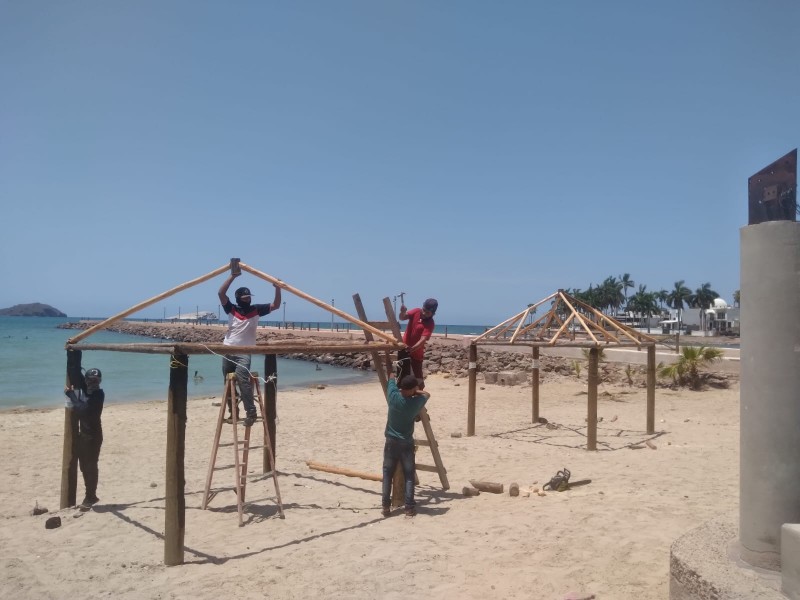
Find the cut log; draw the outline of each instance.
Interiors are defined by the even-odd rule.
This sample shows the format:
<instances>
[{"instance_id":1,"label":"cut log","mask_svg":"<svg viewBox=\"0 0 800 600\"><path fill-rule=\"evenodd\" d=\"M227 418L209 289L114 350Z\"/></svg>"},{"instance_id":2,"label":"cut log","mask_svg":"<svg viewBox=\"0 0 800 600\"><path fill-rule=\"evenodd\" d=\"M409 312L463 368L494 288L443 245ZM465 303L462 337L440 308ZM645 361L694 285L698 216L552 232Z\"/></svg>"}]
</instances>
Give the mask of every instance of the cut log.
<instances>
[{"instance_id":1,"label":"cut log","mask_svg":"<svg viewBox=\"0 0 800 600\"><path fill-rule=\"evenodd\" d=\"M470 480L471 485L481 491L498 494L502 494L504 491L504 485L501 483L478 481L474 480Z\"/></svg>"},{"instance_id":2,"label":"cut log","mask_svg":"<svg viewBox=\"0 0 800 600\"><path fill-rule=\"evenodd\" d=\"M520 492L518 483L511 483L509 487L509 494L511 497L515 497L519 496Z\"/></svg>"},{"instance_id":3,"label":"cut log","mask_svg":"<svg viewBox=\"0 0 800 600\"><path fill-rule=\"evenodd\" d=\"M472 497L480 495L480 490L473 488L465 486L462 490L462 494L467 497Z\"/></svg>"}]
</instances>

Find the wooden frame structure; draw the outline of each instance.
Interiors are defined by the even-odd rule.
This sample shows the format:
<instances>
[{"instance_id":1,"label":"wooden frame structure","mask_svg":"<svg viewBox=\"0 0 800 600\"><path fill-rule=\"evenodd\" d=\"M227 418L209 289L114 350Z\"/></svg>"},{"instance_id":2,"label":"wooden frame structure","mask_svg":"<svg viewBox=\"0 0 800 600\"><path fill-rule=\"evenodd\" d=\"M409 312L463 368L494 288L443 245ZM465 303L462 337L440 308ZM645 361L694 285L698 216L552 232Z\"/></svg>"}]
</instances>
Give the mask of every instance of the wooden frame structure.
<instances>
[{"instance_id":1,"label":"wooden frame structure","mask_svg":"<svg viewBox=\"0 0 800 600\"><path fill-rule=\"evenodd\" d=\"M609 347L631 347L647 349L647 406L646 427L648 435L655 432L655 347L658 342L655 338L639 332L612 318L561 290L550 295L471 340L469 348L468 413L467 436L475 436L476 398L478 359L478 345L528 346L532 348L532 423L539 423L539 396L540 348L565 347L576 347L587 348L589 352L588 381L587 450L597 450L597 400L599 349ZM534 318L538 308L549 302L548 310L541 316Z\"/></svg>"},{"instance_id":2,"label":"wooden frame structure","mask_svg":"<svg viewBox=\"0 0 800 600\"><path fill-rule=\"evenodd\" d=\"M207 344L172 342L163 343L99 344L78 343L91 335L134 313L173 295L224 273L230 269L232 265L225 265L136 305L85 330L66 341L67 373L80 366L82 351L97 350L169 355L169 375L167 425L165 505L164 562L168 566L184 563L185 505L184 451L187 416L187 393L190 355L214 353L222 354L230 353L232 347L219 344ZM385 352L396 351L406 346L391 335L311 296L277 278L239 262L241 269L354 324L373 337L361 342L347 342L307 340L269 341L255 346L235 347L238 353L264 355L266 377L275 372L275 354L296 352L315 353ZM77 419L71 408L65 408L60 507L65 508L75 505L77 484L77 455L75 446L77 427ZM268 426L273 446L275 442L275 397L266 396Z\"/></svg>"}]
</instances>

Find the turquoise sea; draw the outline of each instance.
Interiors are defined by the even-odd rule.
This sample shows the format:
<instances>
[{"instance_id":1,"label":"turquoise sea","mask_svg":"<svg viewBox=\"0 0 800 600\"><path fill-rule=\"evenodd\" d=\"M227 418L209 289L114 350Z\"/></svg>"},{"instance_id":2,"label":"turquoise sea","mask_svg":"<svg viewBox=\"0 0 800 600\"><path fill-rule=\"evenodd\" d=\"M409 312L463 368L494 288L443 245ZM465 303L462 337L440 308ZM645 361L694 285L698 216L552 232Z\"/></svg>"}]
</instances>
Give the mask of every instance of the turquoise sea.
<instances>
[{"instance_id":1,"label":"turquoise sea","mask_svg":"<svg viewBox=\"0 0 800 600\"><path fill-rule=\"evenodd\" d=\"M16 407L49 407L63 404L66 363L65 342L77 331L57 328L60 323L79 319L35 317L0 317L0 410ZM102 371L107 403L140 401L157 399L166 400L169 377L169 356L105 351L84 351L82 359L83 368L97 367ZM340 384L366 381L376 377L374 373L324 365L318 371L315 363L278 358L279 389L303 387L316 384ZM220 396L222 391L221 358L210 355L195 355L190 357L189 398ZM91 336L92 343L112 343L153 342L154 339L102 331ZM263 359L253 357L253 370L263 371Z\"/></svg>"}]
</instances>

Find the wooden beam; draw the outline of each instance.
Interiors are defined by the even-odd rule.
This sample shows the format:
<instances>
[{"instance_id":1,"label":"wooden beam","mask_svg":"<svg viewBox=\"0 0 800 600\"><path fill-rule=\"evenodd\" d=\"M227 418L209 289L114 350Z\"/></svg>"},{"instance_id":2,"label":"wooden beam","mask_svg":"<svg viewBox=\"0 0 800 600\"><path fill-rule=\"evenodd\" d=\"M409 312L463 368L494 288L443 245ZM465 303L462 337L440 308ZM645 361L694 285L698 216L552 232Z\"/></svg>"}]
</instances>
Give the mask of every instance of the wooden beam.
<instances>
[{"instance_id":1,"label":"wooden beam","mask_svg":"<svg viewBox=\"0 0 800 600\"><path fill-rule=\"evenodd\" d=\"M272 455L276 458L276 438L277 400L277 358L275 354L265 354L264 368L265 380L269 382L274 375L274 379L270 383L265 383L264 392L265 414L263 416L266 421L271 444ZM273 465L270 464L269 453L265 445L263 449L263 472L266 473L273 470Z\"/></svg>"},{"instance_id":2,"label":"wooden beam","mask_svg":"<svg viewBox=\"0 0 800 600\"><path fill-rule=\"evenodd\" d=\"M597 450L597 411L598 389L598 379L599 349L595 347L589 350L588 379L588 399L587 422L587 450Z\"/></svg>"},{"instance_id":3,"label":"wooden beam","mask_svg":"<svg viewBox=\"0 0 800 600\"><path fill-rule=\"evenodd\" d=\"M469 345L468 362L468 411L467 436L475 436L475 426L476 414L477 364L478 357L477 348L477 344L473 342Z\"/></svg>"},{"instance_id":4,"label":"wooden beam","mask_svg":"<svg viewBox=\"0 0 800 600\"><path fill-rule=\"evenodd\" d=\"M656 349L654 344L647 346L647 402L646 429L648 434L655 434L655 395L656 373Z\"/></svg>"},{"instance_id":5,"label":"wooden beam","mask_svg":"<svg viewBox=\"0 0 800 600\"><path fill-rule=\"evenodd\" d=\"M98 344L68 344L66 349L113 351L158 354L171 354L175 352L189 355L200 354L214 354L225 355L234 350L238 353L263 355L270 354L308 353L312 354L364 352L394 350L404 347L400 342L330 341L292 339L290 340L273 340L253 346L228 346L218 343L175 342L161 343L141 343L119 344L108 343Z\"/></svg>"},{"instance_id":6,"label":"wooden beam","mask_svg":"<svg viewBox=\"0 0 800 600\"><path fill-rule=\"evenodd\" d=\"M168 399L166 465L165 504L164 563L168 566L183 564L184 560L185 512L185 434L187 415L188 355L174 354L170 361L170 378Z\"/></svg>"},{"instance_id":7,"label":"wooden beam","mask_svg":"<svg viewBox=\"0 0 800 600\"><path fill-rule=\"evenodd\" d=\"M245 264L240 262L241 269L246 271L275 285L282 289L308 301L331 313L335 314L345 320L352 323L365 330L369 331L374 335L387 341L394 341L391 336L363 321L356 319L350 315L330 305L303 292L280 280Z\"/></svg>"},{"instance_id":8,"label":"wooden beam","mask_svg":"<svg viewBox=\"0 0 800 600\"><path fill-rule=\"evenodd\" d=\"M64 431L62 451L62 469L60 499L60 509L76 506L77 484L77 474L78 460L77 453L78 417L74 410L64 407ZM75 374L81 375L81 359L82 353L78 351L67 351L66 384L80 387L80 382L76 380Z\"/></svg>"},{"instance_id":9,"label":"wooden beam","mask_svg":"<svg viewBox=\"0 0 800 600\"><path fill-rule=\"evenodd\" d=\"M350 477L354 477L372 481L382 481L382 475L377 475L345 468L338 467L312 461L306 461L306 465L311 469Z\"/></svg>"},{"instance_id":10,"label":"wooden beam","mask_svg":"<svg viewBox=\"0 0 800 600\"><path fill-rule=\"evenodd\" d=\"M374 367L377 372L385 397L387 393L388 378L387 371L388 365L383 365L383 362L378 351L371 351L371 355ZM357 313L363 321L367 320L365 309L358 293L352 296ZM369 343L373 341L373 334L367 329L363 330L366 339Z\"/></svg>"},{"instance_id":11,"label":"wooden beam","mask_svg":"<svg viewBox=\"0 0 800 600\"><path fill-rule=\"evenodd\" d=\"M68 340L67 344L74 344L87 337L95 332L106 328L115 322L127 316L145 308L159 301L169 297L183 290L194 286L227 271L230 267L229 263L223 267L218 268L210 273L180 285L165 292L138 304L131 308L106 319L82 332L74 337Z\"/></svg>"},{"instance_id":12,"label":"wooden beam","mask_svg":"<svg viewBox=\"0 0 800 600\"><path fill-rule=\"evenodd\" d=\"M539 347L532 347L532 361L533 365L532 372L532 423L538 423L539 418L540 382L539 384L540 372L540 351Z\"/></svg>"}]
</instances>

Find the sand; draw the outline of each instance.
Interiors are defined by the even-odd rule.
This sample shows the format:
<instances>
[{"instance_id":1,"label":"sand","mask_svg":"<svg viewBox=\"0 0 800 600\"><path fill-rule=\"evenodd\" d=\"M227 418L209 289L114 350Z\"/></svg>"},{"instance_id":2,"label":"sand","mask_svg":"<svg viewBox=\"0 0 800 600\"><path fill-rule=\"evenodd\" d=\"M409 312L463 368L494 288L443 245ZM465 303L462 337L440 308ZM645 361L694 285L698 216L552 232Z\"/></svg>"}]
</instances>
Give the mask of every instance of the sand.
<instances>
[{"instance_id":1,"label":"sand","mask_svg":"<svg viewBox=\"0 0 800 600\"><path fill-rule=\"evenodd\" d=\"M738 506L738 388L703 392L656 390L656 437L645 434L645 389L601 384L598 413L600 452L585 451L586 382L567 378L541 386L541 412L556 428L530 424L530 386L503 387L479 383L476 437L466 437L467 380L429 377L430 415L452 488L443 492L435 473L419 472L419 515L380 517L380 483L309 470L307 459L378 474L381 467L385 410L379 383L279 392L278 463L286 519L278 519L272 480L250 483L244 527L238 527L234 492L221 492L206 511L200 510L217 411L210 399L190 401L186 439L186 564L174 567L163 566L166 402L115 405L110 397L104 415L105 441L100 459L100 502L92 511L58 510L63 422L63 409L0 413L0 443L4 457L0 472L0 597L7 598L365 598L525 598L562 599L569 596L619 600L668 598L669 546L685 532ZM592 483L564 492L526 495L566 466L574 480L591 479ZM507 493L465 498L460 492L471 478L503 483ZM217 473L214 485L232 485L232 471ZM45 530L45 519L58 514L61 528ZM654 448L631 449L626 446L650 439ZM422 447L417 461L431 464L429 449ZM511 482L520 484L520 498L507 495ZM49 508L47 515L31 516L35 504Z\"/></svg>"}]
</instances>

